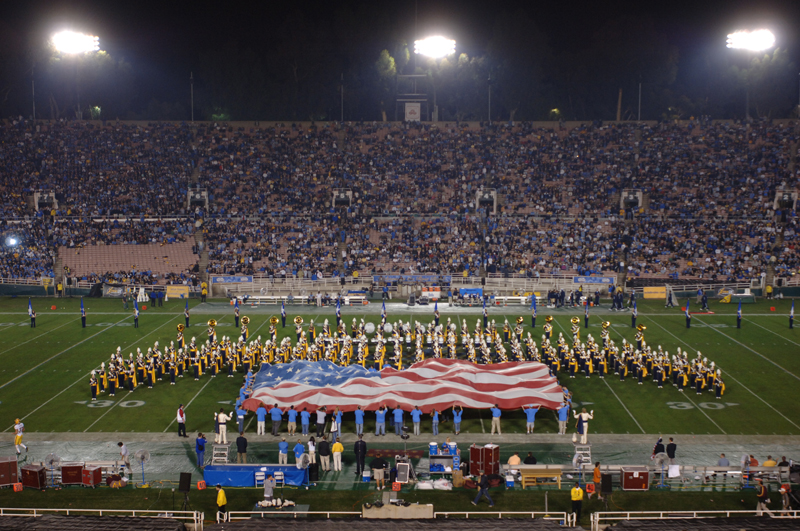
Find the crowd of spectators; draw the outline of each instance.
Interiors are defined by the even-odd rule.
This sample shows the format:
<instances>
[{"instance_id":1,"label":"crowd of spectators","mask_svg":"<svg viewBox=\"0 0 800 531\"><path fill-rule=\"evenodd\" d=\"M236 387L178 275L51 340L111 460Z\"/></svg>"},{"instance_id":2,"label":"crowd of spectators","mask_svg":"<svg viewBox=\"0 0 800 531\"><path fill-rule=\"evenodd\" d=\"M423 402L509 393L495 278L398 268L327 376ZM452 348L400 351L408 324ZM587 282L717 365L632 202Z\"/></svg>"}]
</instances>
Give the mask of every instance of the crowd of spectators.
<instances>
[{"instance_id":1,"label":"crowd of spectators","mask_svg":"<svg viewBox=\"0 0 800 531\"><path fill-rule=\"evenodd\" d=\"M682 123L636 124L584 124L578 127L543 128L531 123L459 124L360 123L233 128L224 124L104 124L65 122L37 123L18 121L0 126L1 214L7 219L33 215L25 195L36 189L55 190L59 204L56 212L39 213L56 219L44 240L11 260L12 274L31 274L32 253L47 253L46 245L90 245L183 241L196 229L184 206L189 183L207 189L210 203L202 215L211 273L310 277L359 270L412 273L475 273L482 263L489 272L528 274L587 274L614 271L625 261L632 275L743 280L761 275L771 262L779 274L791 275L799 268L795 211L790 211L782 235L773 206L776 189L797 187L797 172L793 170L799 135L795 123L731 123L700 119ZM71 221L76 216L115 216L175 216L184 221ZM489 189L497 190L497 213L485 217L476 212L477 193ZM620 212L620 196L627 189L641 190L644 200L642 211ZM336 189L350 189L354 202L348 207L332 207L331 200Z\"/></svg>"}]
</instances>

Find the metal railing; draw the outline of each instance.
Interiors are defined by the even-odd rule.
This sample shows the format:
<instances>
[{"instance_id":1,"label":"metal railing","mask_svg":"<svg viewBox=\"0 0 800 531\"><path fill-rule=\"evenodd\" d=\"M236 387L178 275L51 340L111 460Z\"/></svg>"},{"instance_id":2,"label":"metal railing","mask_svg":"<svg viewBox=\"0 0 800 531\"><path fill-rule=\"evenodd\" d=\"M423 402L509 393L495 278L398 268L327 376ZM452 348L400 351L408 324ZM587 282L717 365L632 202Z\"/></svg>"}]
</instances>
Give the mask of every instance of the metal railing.
<instances>
[{"instance_id":1,"label":"metal railing","mask_svg":"<svg viewBox=\"0 0 800 531\"><path fill-rule=\"evenodd\" d=\"M452 516L457 517L463 517L467 519L471 517L485 517L488 515L497 515L497 519L501 519L506 515L523 515L530 516L531 519L540 518L546 520L558 521L567 527L574 527L576 524L576 514L563 512L525 511L447 511L443 512L434 512L434 519L439 517L448 518Z\"/></svg>"},{"instance_id":2,"label":"metal railing","mask_svg":"<svg viewBox=\"0 0 800 531\"><path fill-rule=\"evenodd\" d=\"M359 511L291 511L273 510L271 511L228 511L222 520L218 517L217 521L226 521L228 522L240 520L248 520L257 517L266 517L279 516L284 517L291 515L296 519L299 515L303 516L312 515L325 515L325 518L330 519L332 514L336 517L349 516L354 516L361 518L363 514Z\"/></svg>"},{"instance_id":3,"label":"metal railing","mask_svg":"<svg viewBox=\"0 0 800 531\"><path fill-rule=\"evenodd\" d=\"M146 518L166 518L178 520L193 524L195 530L202 531L203 527L204 513L197 511L167 511L145 510L103 509L79 509L57 508L8 508L0 507L0 517L40 517L48 514L81 515L116 516L120 516Z\"/></svg>"},{"instance_id":4,"label":"metal railing","mask_svg":"<svg viewBox=\"0 0 800 531\"><path fill-rule=\"evenodd\" d=\"M596 512L591 514L591 531L598 531L615 522L623 520L653 520L676 519L699 519L708 518L758 516L763 515L757 510L718 510L716 511L666 511ZM772 518L789 519L795 519L800 518L800 511L796 510L784 511L776 510L769 514Z\"/></svg>"}]
</instances>

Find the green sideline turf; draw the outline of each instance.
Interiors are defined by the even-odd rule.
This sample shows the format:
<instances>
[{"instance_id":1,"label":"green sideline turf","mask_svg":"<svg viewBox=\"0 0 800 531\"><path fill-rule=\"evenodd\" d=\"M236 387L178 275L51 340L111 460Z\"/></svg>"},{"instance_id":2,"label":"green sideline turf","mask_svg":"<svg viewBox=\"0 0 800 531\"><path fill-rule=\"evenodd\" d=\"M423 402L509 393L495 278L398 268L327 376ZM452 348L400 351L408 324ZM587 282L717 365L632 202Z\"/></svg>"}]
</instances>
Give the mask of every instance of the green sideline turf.
<instances>
[{"instance_id":1,"label":"green sideline turf","mask_svg":"<svg viewBox=\"0 0 800 531\"><path fill-rule=\"evenodd\" d=\"M38 314L36 330L28 327L27 299L0 299L0 415L4 430L9 431L15 417L23 417L28 431L159 432L174 429L173 418L178 403L188 404L188 431L211 431L213 411L236 397L241 378L181 378L175 387L159 381L154 389L138 388L134 392L120 391L113 400L102 394L97 404L89 402L88 374L121 345L125 356L139 347L144 351L157 340L163 345L174 339L176 325L183 322L183 301L169 301L162 307L142 311L139 329L133 329L132 311L125 312L118 300L85 299L90 327L80 328L79 299L33 299ZM793 398L800 379L800 330L788 328L789 301L763 301L746 306L742 329L736 329L735 306L711 302L715 315L695 315L692 328L687 331L681 309L665 309L660 301L640 301L638 322L647 326L646 339L651 346L661 345L672 354L679 346L695 357L697 350L721 367L728 390L722 400L715 400L712 393L679 392L670 385L660 390L650 381L638 386L635 377L622 382L613 376L569 379L564 372L559 378L574 394L575 403L596 411L591 430L596 433L800 434L800 404ZM205 341L205 321L213 317L219 322L218 335L237 335L231 308L224 304L210 305L212 313L193 313L192 326L186 335ZM624 338L633 341L629 312L592 314L590 329L581 328L584 339L588 331L599 340L602 320L612 321L611 336L618 343ZM540 306L537 330L531 331L539 343L545 314L555 314L554 332L568 334L570 316L582 316L581 310L551 312ZM462 431L478 433L489 427L487 412L467 411ZM529 311L522 306L491 309L493 319L525 317L525 334L529 329ZM267 335L269 313L251 313L250 336ZM524 432L524 415L519 411L504 414L504 432ZM302 314L307 324L310 319L335 321L332 309L305 308ZM551 412L540 412L536 432L555 433L558 427ZM279 333L294 338L295 307L287 307L287 327ZM431 314L389 314L389 320L433 319ZM379 322L380 305L373 303L368 321ZM479 316L462 314L471 328ZM342 316L348 324L352 317L344 307ZM345 430L352 429L352 418L346 418ZM277 315L279 307L270 309Z\"/></svg>"}]
</instances>

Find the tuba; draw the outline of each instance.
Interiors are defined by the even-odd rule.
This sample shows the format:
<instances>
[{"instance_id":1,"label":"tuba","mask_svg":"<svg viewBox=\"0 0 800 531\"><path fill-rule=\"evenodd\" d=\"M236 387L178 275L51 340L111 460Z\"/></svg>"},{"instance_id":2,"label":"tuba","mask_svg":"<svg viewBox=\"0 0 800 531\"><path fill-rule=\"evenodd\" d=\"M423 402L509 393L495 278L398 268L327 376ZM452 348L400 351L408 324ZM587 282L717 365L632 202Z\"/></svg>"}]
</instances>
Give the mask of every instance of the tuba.
<instances>
[{"instance_id":1,"label":"tuba","mask_svg":"<svg viewBox=\"0 0 800 531\"><path fill-rule=\"evenodd\" d=\"M243 316L241 320L242 324L246 326L249 325L250 321L250 318L247 316Z\"/></svg>"},{"instance_id":2,"label":"tuba","mask_svg":"<svg viewBox=\"0 0 800 531\"><path fill-rule=\"evenodd\" d=\"M217 321L214 319L210 319L209 321L208 319L207 325L212 328L216 327L217 325Z\"/></svg>"},{"instance_id":3,"label":"tuba","mask_svg":"<svg viewBox=\"0 0 800 531\"><path fill-rule=\"evenodd\" d=\"M297 325L302 325L303 323L303 317L301 316L296 316L294 319L294 323Z\"/></svg>"},{"instance_id":4,"label":"tuba","mask_svg":"<svg viewBox=\"0 0 800 531\"><path fill-rule=\"evenodd\" d=\"M177 332L181 333L183 332L185 328L184 324L178 324L176 328L177 328Z\"/></svg>"}]
</instances>

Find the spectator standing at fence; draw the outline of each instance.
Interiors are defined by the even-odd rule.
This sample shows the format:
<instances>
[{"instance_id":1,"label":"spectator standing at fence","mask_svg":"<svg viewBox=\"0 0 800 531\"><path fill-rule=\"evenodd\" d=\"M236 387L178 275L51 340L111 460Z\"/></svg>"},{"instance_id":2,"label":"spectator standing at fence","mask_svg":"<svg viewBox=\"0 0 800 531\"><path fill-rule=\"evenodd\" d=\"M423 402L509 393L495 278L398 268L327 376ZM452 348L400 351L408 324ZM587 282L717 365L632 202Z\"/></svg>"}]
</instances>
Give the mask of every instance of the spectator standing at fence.
<instances>
[{"instance_id":1,"label":"spectator standing at fence","mask_svg":"<svg viewBox=\"0 0 800 531\"><path fill-rule=\"evenodd\" d=\"M227 500L225 492L222 488L220 484L216 484L216 490L217 494L216 501L218 513L217 518L218 521L223 521L225 520Z\"/></svg>"}]
</instances>

